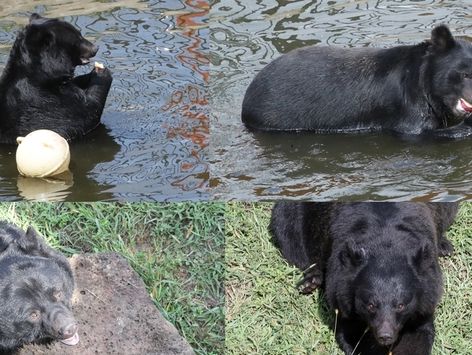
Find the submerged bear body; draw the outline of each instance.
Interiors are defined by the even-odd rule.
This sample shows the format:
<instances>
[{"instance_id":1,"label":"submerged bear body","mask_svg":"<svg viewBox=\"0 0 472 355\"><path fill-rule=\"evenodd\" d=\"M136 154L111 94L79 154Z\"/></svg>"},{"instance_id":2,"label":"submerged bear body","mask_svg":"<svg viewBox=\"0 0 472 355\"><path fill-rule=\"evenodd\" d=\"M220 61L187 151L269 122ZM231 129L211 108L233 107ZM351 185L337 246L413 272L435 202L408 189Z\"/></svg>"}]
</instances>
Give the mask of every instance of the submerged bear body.
<instances>
[{"instance_id":1,"label":"submerged bear body","mask_svg":"<svg viewBox=\"0 0 472 355\"><path fill-rule=\"evenodd\" d=\"M472 115L472 44L453 38L447 27L439 26L433 30L431 40L415 45L394 47L386 49L364 48L345 49L334 47L313 46L295 50L278 58L265 67L255 78L247 90L242 106L242 120L250 129L272 131L354 132L363 131L390 131L402 134L420 134L433 131L437 134L452 137L471 134L469 127L462 122ZM454 130L449 129L456 125L460 126Z\"/></svg>"},{"instance_id":2,"label":"submerged bear body","mask_svg":"<svg viewBox=\"0 0 472 355\"><path fill-rule=\"evenodd\" d=\"M450 254L454 248L445 237L445 232L452 222L457 211L457 204L389 203L301 203L281 202L274 207L270 228L276 244L289 262L305 271L301 291L308 294L320 286L332 311L338 310L336 339L345 354L388 354L391 350L394 354L411 355L430 354L434 338L434 312L442 293L442 277L437 256Z\"/></svg>"},{"instance_id":3,"label":"submerged bear body","mask_svg":"<svg viewBox=\"0 0 472 355\"><path fill-rule=\"evenodd\" d=\"M98 126L112 80L109 69L94 68L89 74L74 77L75 66L87 64L99 49L84 38L72 25L57 19L49 19L33 14L28 25L19 33L11 50L10 56L0 79L0 143L14 143L17 136L23 136L37 129L47 129L55 131L68 140L79 138Z\"/></svg>"}]
</instances>

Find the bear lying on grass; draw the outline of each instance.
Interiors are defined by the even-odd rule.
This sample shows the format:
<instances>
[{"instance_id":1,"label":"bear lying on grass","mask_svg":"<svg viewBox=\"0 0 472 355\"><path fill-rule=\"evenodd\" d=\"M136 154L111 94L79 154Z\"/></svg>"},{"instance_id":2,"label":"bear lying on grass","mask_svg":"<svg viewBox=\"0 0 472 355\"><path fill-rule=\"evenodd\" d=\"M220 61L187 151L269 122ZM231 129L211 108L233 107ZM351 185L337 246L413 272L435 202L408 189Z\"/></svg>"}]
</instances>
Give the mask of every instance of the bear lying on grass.
<instances>
[{"instance_id":1,"label":"bear lying on grass","mask_svg":"<svg viewBox=\"0 0 472 355\"><path fill-rule=\"evenodd\" d=\"M90 73L73 78L75 66L87 64L99 49L81 36L79 31L66 22L56 19L49 19L33 14L30 18L30 23L19 33L11 50L10 56L0 79L0 143L14 143L17 136L23 136L37 129L51 129L70 141L86 134L98 125L112 81L111 72L107 69L95 68Z\"/></svg>"},{"instance_id":2,"label":"bear lying on grass","mask_svg":"<svg viewBox=\"0 0 472 355\"><path fill-rule=\"evenodd\" d=\"M416 203L300 203L282 202L276 204L273 210L270 227L275 243L289 262L304 271L304 278L301 283L301 291L308 294L318 287L322 288L328 304L333 311L338 310L335 339L346 354L372 354L415 355L430 354L434 338L434 312L442 293L442 278L437 256L448 255L454 250L444 233L453 221L458 207L455 203L432 204Z\"/></svg>"},{"instance_id":3,"label":"bear lying on grass","mask_svg":"<svg viewBox=\"0 0 472 355\"><path fill-rule=\"evenodd\" d=\"M39 235L31 227L25 232L10 224L0 221L0 352L6 352L11 351L27 343L51 340L60 340L70 345L77 343L78 339L77 326L71 310L71 300L74 287L74 282L71 269L66 258L47 246Z\"/></svg>"},{"instance_id":4,"label":"bear lying on grass","mask_svg":"<svg viewBox=\"0 0 472 355\"><path fill-rule=\"evenodd\" d=\"M462 121L472 116L472 44L463 40L454 39L447 27L442 25L433 29L431 39L420 44L399 46L387 49L367 48L346 49L334 47L312 46L295 50L278 58L265 67L254 79L247 90L243 101L242 118L247 127L258 130L279 131L353 132L386 130L402 134L420 134L427 133L442 137L457 138L472 135L472 127Z\"/></svg>"}]
</instances>

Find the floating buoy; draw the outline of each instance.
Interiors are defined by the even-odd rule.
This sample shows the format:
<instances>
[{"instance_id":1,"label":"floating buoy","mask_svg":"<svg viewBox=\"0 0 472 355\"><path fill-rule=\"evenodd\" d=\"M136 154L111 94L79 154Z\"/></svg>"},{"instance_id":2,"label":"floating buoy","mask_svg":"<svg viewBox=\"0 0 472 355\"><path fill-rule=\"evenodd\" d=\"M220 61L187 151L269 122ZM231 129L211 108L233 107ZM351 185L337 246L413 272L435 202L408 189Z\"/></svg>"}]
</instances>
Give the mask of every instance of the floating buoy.
<instances>
[{"instance_id":1,"label":"floating buoy","mask_svg":"<svg viewBox=\"0 0 472 355\"><path fill-rule=\"evenodd\" d=\"M25 137L18 137L17 142L19 145L16 152L16 161L18 170L21 175L32 177L48 177L60 174L68 170L70 159L70 152L68 143L65 139L55 132L48 130L37 130L30 133Z\"/></svg>"}]
</instances>

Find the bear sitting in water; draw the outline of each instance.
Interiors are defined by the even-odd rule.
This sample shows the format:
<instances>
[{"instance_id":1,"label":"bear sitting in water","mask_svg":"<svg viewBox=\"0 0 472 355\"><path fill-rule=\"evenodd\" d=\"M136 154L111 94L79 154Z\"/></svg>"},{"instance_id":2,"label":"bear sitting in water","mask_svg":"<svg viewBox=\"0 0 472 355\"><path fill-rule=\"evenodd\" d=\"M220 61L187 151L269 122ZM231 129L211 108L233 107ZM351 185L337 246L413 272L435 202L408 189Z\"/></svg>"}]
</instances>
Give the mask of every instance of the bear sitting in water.
<instances>
[{"instance_id":1,"label":"bear sitting in water","mask_svg":"<svg viewBox=\"0 0 472 355\"><path fill-rule=\"evenodd\" d=\"M0 353L8 353L25 344L50 340L60 340L72 346L78 342L77 326L71 310L71 301L74 285L72 271L66 258L46 245L42 239L31 227L25 232L14 226L4 222L0 222Z\"/></svg>"},{"instance_id":2,"label":"bear sitting in water","mask_svg":"<svg viewBox=\"0 0 472 355\"><path fill-rule=\"evenodd\" d=\"M457 210L457 203L425 203L302 203L282 202L276 204L273 210L270 227L275 243L289 262L304 271L304 278L301 283L301 291L308 294L318 287L323 289L326 300L332 311L338 310L336 333L336 340L346 354L356 354L387 355L390 351L395 355L417 355L430 354L434 338L434 313L442 293L442 278L437 256L449 254L454 250L444 233L453 221Z\"/></svg>"},{"instance_id":3,"label":"bear sitting in water","mask_svg":"<svg viewBox=\"0 0 472 355\"><path fill-rule=\"evenodd\" d=\"M242 110L242 120L249 129L276 131L355 132L364 131L390 131L402 134L428 134L451 138L458 138L472 135L472 128L467 120L472 117L472 44L464 40L454 39L447 26L441 25L433 29L431 39L416 45L404 45L387 49L365 48L346 49L333 47L312 46L295 50L278 58L265 67L254 79L245 93Z\"/></svg>"},{"instance_id":4,"label":"bear sitting in water","mask_svg":"<svg viewBox=\"0 0 472 355\"><path fill-rule=\"evenodd\" d=\"M112 81L111 72L107 69L95 68L88 74L74 77L75 66L87 64L99 49L84 38L72 25L57 19L47 19L33 13L28 24L18 35L12 48L11 53L0 80L0 143L14 143L17 136L23 136L37 129L47 129L52 130L69 140L83 136L98 125Z\"/></svg>"}]
</instances>

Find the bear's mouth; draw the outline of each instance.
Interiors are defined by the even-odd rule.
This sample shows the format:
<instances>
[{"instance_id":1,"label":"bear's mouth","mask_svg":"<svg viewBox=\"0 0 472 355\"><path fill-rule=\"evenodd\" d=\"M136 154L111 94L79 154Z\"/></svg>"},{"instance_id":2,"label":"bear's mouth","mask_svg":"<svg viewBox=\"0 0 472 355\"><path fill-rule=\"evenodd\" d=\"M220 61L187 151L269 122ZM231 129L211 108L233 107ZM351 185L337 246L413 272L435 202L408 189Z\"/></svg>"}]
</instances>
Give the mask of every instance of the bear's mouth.
<instances>
[{"instance_id":1,"label":"bear's mouth","mask_svg":"<svg viewBox=\"0 0 472 355\"><path fill-rule=\"evenodd\" d=\"M457 103L456 107L458 111L462 112L471 113L472 111L472 104L467 101L463 98L460 98Z\"/></svg>"},{"instance_id":2,"label":"bear's mouth","mask_svg":"<svg viewBox=\"0 0 472 355\"><path fill-rule=\"evenodd\" d=\"M71 346L77 345L80 339L79 338L78 331L76 331L71 337L64 339L59 340L64 344Z\"/></svg>"}]
</instances>

